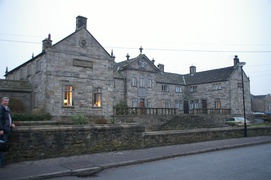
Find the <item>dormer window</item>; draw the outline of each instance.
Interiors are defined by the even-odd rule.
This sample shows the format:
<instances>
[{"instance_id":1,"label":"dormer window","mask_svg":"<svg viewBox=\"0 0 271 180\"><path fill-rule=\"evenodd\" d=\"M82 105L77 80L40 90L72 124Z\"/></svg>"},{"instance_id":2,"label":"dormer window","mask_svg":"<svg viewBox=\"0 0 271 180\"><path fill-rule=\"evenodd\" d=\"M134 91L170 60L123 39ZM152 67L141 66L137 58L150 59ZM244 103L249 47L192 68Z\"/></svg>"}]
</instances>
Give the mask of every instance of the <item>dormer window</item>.
<instances>
[{"instance_id":1,"label":"dormer window","mask_svg":"<svg viewBox=\"0 0 271 180\"><path fill-rule=\"evenodd\" d=\"M167 85L162 85L162 91L165 92L169 92L169 86Z\"/></svg>"},{"instance_id":2,"label":"dormer window","mask_svg":"<svg viewBox=\"0 0 271 180\"><path fill-rule=\"evenodd\" d=\"M192 93L197 91L197 86L190 86L190 92Z\"/></svg>"},{"instance_id":3,"label":"dormer window","mask_svg":"<svg viewBox=\"0 0 271 180\"><path fill-rule=\"evenodd\" d=\"M221 83L216 83L214 84L213 85L213 90L218 90L223 89L221 87Z\"/></svg>"}]
</instances>

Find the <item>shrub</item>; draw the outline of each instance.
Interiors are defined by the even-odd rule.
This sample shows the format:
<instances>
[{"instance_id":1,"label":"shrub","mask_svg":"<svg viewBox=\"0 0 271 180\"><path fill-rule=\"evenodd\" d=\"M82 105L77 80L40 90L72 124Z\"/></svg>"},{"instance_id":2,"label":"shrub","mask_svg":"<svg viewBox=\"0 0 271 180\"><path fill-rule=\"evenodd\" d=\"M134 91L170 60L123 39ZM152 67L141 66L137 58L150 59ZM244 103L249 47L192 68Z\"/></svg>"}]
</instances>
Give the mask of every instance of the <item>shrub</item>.
<instances>
[{"instance_id":1,"label":"shrub","mask_svg":"<svg viewBox=\"0 0 271 180\"><path fill-rule=\"evenodd\" d=\"M45 114L21 114L13 113L15 114L11 114L12 120L15 121L39 121L50 120L52 117L49 113Z\"/></svg>"},{"instance_id":2,"label":"shrub","mask_svg":"<svg viewBox=\"0 0 271 180\"><path fill-rule=\"evenodd\" d=\"M96 119L95 122L95 124L107 124L108 123L107 119L101 118L100 119Z\"/></svg>"},{"instance_id":3,"label":"shrub","mask_svg":"<svg viewBox=\"0 0 271 180\"><path fill-rule=\"evenodd\" d=\"M88 123L88 119L85 115L79 114L77 114L73 116L72 119L73 123L76 125L83 125Z\"/></svg>"},{"instance_id":4,"label":"shrub","mask_svg":"<svg viewBox=\"0 0 271 180\"><path fill-rule=\"evenodd\" d=\"M124 100L122 100L114 107L116 110L116 114L119 115L125 115L127 110L128 106Z\"/></svg>"}]
</instances>

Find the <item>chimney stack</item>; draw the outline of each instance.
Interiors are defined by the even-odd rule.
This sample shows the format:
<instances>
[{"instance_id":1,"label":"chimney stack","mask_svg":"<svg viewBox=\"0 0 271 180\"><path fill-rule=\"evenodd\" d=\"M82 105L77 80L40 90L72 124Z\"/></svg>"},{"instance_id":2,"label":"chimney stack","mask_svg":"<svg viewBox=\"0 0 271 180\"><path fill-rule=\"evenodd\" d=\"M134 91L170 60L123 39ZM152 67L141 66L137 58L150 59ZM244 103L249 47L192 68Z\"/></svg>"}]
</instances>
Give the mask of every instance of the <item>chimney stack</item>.
<instances>
[{"instance_id":1,"label":"chimney stack","mask_svg":"<svg viewBox=\"0 0 271 180\"><path fill-rule=\"evenodd\" d=\"M235 66L239 63L239 59L237 55L236 54L233 60L234 60L234 66Z\"/></svg>"},{"instance_id":2,"label":"chimney stack","mask_svg":"<svg viewBox=\"0 0 271 180\"><path fill-rule=\"evenodd\" d=\"M163 64L159 64L157 65L161 72L164 72L164 65Z\"/></svg>"},{"instance_id":3,"label":"chimney stack","mask_svg":"<svg viewBox=\"0 0 271 180\"><path fill-rule=\"evenodd\" d=\"M82 16L77 16L76 19L76 30L79 30L81 28L87 28L87 18Z\"/></svg>"},{"instance_id":4,"label":"chimney stack","mask_svg":"<svg viewBox=\"0 0 271 180\"><path fill-rule=\"evenodd\" d=\"M52 43L51 36L49 33L48 38L45 38L42 42L42 49L43 51L48 48L52 46Z\"/></svg>"},{"instance_id":5,"label":"chimney stack","mask_svg":"<svg viewBox=\"0 0 271 180\"><path fill-rule=\"evenodd\" d=\"M190 74L195 74L196 72L196 66L192 65L191 67L190 65Z\"/></svg>"}]
</instances>

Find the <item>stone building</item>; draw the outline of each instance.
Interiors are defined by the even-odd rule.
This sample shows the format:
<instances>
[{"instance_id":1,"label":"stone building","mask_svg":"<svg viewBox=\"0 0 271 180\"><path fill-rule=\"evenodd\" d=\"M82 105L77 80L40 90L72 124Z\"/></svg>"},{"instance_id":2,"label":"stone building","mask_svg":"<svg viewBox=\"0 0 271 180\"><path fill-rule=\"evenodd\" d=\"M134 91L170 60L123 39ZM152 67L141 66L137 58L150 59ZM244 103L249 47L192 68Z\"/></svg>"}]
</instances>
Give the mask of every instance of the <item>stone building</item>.
<instances>
[{"instance_id":1,"label":"stone building","mask_svg":"<svg viewBox=\"0 0 271 180\"><path fill-rule=\"evenodd\" d=\"M265 95L259 95L255 96L253 95L251 96L252 111L257 112L269 112L270 114L271 110L271 95L269 94Z\"/></svg>"},{"instance_id":2,"label":"stone building","mask_svg":"<svg viewBox=\"0 0 271 180\"><path fill-rule=\"evenodd\" d=\"M143 52L142 46L138 56L130 59L128 54L126 60L116 63L113 53L109 54L87 29L87 18L79 16L76 19L76 28L75 32L53 45L50 35L43 42L42 52L25 63L10 71L5 74L7 80L26 80L31 83L32 91L32 109L36 109L43 108L53 116L67 116L77 114L82 114L107 117L113 115L113 107L121 101L127 102L128 107L167 108L177 108L179 113L191 113L196 109L227 109L232 114L243 114L242 82L244 82L246 109L249 113L251 109L250 94L250 80L242 70L241 65L237 56L235 56L233 66L201 72L197 72L195 66L190 66L190 73L184 75L165 72L163 63L156 66L154 60L150 60Z\"/></svg>"}]
</instances>

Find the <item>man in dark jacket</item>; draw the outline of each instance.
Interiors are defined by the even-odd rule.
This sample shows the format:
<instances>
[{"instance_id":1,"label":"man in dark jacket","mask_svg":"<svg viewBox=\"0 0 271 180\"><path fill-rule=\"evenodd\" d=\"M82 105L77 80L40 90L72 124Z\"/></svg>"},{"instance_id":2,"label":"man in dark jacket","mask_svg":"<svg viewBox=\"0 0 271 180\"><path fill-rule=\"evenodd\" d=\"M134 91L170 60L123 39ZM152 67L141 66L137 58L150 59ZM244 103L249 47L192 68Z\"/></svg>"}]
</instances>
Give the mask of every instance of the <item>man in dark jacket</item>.
<instances>
[{"instance_id":1,"label":"man in dark jacket","mask_svg":"<svg viewBox=\"0 0 271 180\"><path fill-rule=\"evenodd\" d=\"M9 136L12 130L12 128L15 128L15 126L12 122L12 120L10 114L10 110L8 106L9 102L9 98L5 97L3 97L1 102L0 109L0 140L7 142ZM4 156L3 152L0 152L0 166L1 168L4 164Z\"/></svg>"}]
</instances>

